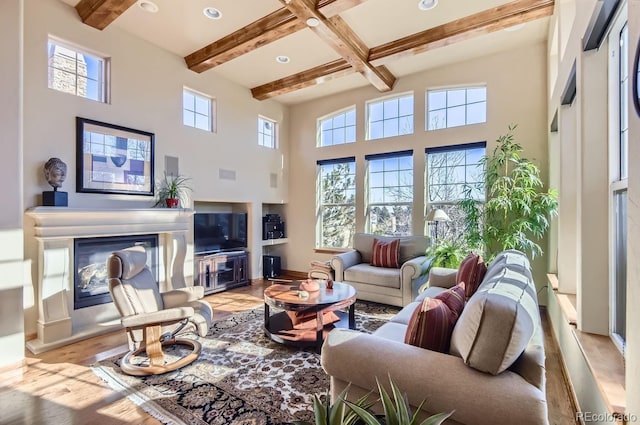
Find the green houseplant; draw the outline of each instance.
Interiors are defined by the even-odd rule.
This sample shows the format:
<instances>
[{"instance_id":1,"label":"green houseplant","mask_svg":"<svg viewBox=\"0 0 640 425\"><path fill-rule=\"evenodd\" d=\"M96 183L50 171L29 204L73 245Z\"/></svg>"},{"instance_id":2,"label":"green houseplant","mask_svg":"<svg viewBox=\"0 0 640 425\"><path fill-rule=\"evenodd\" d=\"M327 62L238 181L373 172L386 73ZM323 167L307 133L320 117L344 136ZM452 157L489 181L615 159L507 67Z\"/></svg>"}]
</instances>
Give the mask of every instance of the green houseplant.
<instances>
[{"instance_id":1,"label":"green houseplant","mask_svg":"<svg viewBox=\"0 0 640 425\"><path fill-rule=\"evenodd\" d=\"M482 205L471 196L474 188L467 185L464 191L464 199L458 204L465 213L465 239L468 246L483 250L485 259L490 260L502 250L511 249L521 250L531 258L544 253L537 241L541 240L549 227L549 219L557 214L557 192L553 190L544 190L544 184L540 176L540 170L531 160L522 157L523 147L516 142L514 135L515 125L510 125L507 133L499 137L493 153L484 157L481 162L486 171L485 186L487 201Z\"/></svg>"},{"instance_id":2,"label":"green houseplant","mask_svg":"<svg viewBox=\"0 0 640 425\"><path fill-rule=\"evenodd\" d=\"M384 411L384 415L376 415L369 410L376 403L369 401L369 397L372 393L366 394L355 402L351 402L346 399L349 387L348 385L338 396L334 404L330 405L328 399L323 403L318 396L314 396L314 405L315 425L426 425L439 425L451 416L454 412L436 414L429 417L420 422L418 418L418 414L424 404L424 400L413 415L406 394L402 393L389 376L389 380L392 390L393 400L376 378L377 385ZM313 425L307 422L297 421L295 425Z\"/></svg>"},{"instance_id":3,"label":"green houseplant","mask_svg":"<svg viewBox=\"0 0 640 425\"><path fill-rule=\"evenodd\" d=\"M376 381L382 404L384 413L383 415L376 415L356 403L345 401L346 405L367 425L440 425L455 412L435 414L421 421L418 417L425 400L420 404L415 413L412 413L406 394L402 393L390 377L389 380L392 392L392 398L387 392L376 377Z\"/></svg>"},{"instance_id":4,"label":"green houseplant","mask_svg":"<svg viewBox=\"0 0 640 425\"><path fill-rule=\"evenodd\" d=\"M168 175L165 173L162 180L159 181L156 188L157 194L156 193L157 199L155 206L165 206L171 208L178 208L181 203L184 207L188 202L188 196L192 189L188 184L190 178L180 175Z\"/></svg>"},{"instance_id":5,"label":"green houseplant","mask_svg":"<svg viewBox=\"0 0 640 425\"><path fill-rule=\"evenodd\" d=\"M466 257L470 250L463 238L458 238L454 239L442 239L435 244L428 247L425 254L427 258L431 260L429 268L433 267L458 268L463 259Z\"/></svg>"}]
</instances>

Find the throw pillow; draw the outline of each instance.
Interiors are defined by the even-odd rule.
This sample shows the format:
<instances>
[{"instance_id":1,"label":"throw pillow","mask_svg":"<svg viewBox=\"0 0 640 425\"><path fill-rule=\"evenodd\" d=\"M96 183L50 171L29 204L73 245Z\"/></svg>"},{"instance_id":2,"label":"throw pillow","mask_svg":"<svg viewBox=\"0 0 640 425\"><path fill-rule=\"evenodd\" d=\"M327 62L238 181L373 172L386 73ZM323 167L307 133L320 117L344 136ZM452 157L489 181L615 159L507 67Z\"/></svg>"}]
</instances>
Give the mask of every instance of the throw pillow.
<instances>
[{"instance_id":1,"label":"throw pillow","mask_svg":"<svg viewBox=\"0 0 640 425\"><path fill-rule=\"evenodd\" d=\"M450 344L451 336L454 326L464 307L465 299L465 283L463 282L446 291L433 298L426 297L415 309L409 322L405 338L405 343L430 350L448 353Z\"/></svg>"},{"instance_id":2,"label":"throw pillow","mask_svg":"<svg viewBox=\"0 0 640 425\"><path fill-rule=\"evenodd\" d=\"M374 239L373 244L373 250L371 264L373 266L391 268L400 268L399 258L400 248L400 239L395 239L388 242L385 242L378 239Z\"/></svg>"},{"instance_id":3,"label":"throw pillow","mask_svg":"<svg viewBox=\"0 0 640 425\"><path fill-rule=\"evenodd\" d=\"M466 298L468 299L476 292L486 273L487 268L482 257L478 254L470 253L460 264L456 277L456 285L463 281L466 286Z\"/></svg>"}]
</instances>

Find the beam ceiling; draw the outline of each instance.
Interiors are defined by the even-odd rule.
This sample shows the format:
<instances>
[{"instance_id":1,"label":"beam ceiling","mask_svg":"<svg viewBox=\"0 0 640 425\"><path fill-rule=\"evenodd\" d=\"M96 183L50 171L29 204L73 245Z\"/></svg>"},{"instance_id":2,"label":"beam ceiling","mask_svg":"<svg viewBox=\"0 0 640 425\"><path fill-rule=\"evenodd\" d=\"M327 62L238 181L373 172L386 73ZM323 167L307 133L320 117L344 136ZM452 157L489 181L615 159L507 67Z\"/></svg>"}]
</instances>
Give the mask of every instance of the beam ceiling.
<instances>
[{"instance_id":1,"label":"beam ceiling","mask_svg":"<svg viewBox=\"0 0 640 425\"><path fill-rule=\"evenodd\" d=\"M367 1L363 0L280 0L283 7L212 43L188 55L184 59L189 69L199 73L203 72L305 28L307 19L316 18L319 25L308 27L343 58L250 89L254 98L262 100L318 84L356 72L360 73L380 91L391 91L396 79L385 65L393 61L418 54L548 16L553 14L555 0L517 0L489 9L377 46L369 48L341 17L340 13ZM83 23L102 30L133 5L137 0L80 0L75 7Z\"/></svg>"},{"instance_id":2,"label":"beam ceiling","mask_svg":"<svg viewBox=\"0 0 640 425\"><path fill-rule=\"evenodd\" d=\"M414 55L459 42L481 35L497 31L519 24L535 20L553 14L554 0L517 0L512 2L477 13L400 39L371 48L369 52L368 60L370 64L378 66L403 57ZM307 87L319 84L332 78L333 67L326 67L322 65L251 89L253 97L259 100L263 100ZM357 71L352 68L348 70L339 70L342 76ZM289 85L293 80L295 85Z\"/></svg>"},{"instance_id":3,"label":"beam ceiling","mask_svg":"<svg viewBox=\"0 0 640 425\"><path fill-rule=\"evenodd\" d=\"M200 73L229 61L239 56L250 52L260 47L290 35L307 27L305 20L301 20L287 8L283 7L268 15L188 55L184 59L190 70ZM367 0L320 0L316 8L324 17L329 18L336 16L340 13L362 3Z\"/></svg>"},{"instance_id":4,"label":"beam ceiling","mask_svg":"<svg viewBox=\"0 0 640 425\"><path fill-rule=\"evenodd\" d=\"M320 38L342 56L344 60L352 66L355 71L360 73L375 87L381 91L390 91L396 79L385 66L377 68L368 62L369 49L338 14L328 19L316 8L314 0L280 0L301 22L305 22L309 19L316 19L318 24L310 27Z\"/></svg>"}]
</instances>

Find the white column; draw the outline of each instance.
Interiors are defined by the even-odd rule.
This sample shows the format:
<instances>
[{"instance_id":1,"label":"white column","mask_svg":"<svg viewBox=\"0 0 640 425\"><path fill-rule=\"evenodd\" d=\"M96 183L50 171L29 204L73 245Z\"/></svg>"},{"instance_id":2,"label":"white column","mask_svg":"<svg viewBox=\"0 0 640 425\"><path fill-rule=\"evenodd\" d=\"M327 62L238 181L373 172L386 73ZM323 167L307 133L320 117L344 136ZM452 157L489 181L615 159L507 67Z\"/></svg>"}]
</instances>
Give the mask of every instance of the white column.
<instances>
[{"instance_id":1,"label":"white column","mask_svg":"<svg viewBox=\"0 0 640 425\"><path fill-rule=\"evenodd\" d=\"M38 340L45 344L71 337L72 333L72 322L68 307L67 299L70 295L73 299L71 278L73 280L71 257L73 250L73 241L69 239L39 240L40 249L38 289L39 316L37 324Z\"/></svg>"},{"instance_id":2,"label":"white column","mask_svg":"<svg viewBox=\"0 0 640 425\"><path fill-rule=\"evenodd\" d=\"M609 321L608 285L609 277L608 247L609 235L608 208L609 191L608 154L608 128L606 119L608 112L608 50L604 48L583 53L578 59L578 90L581 94L580 113L581 134L580 179L581 183L579 200L580 220L578 231L580 232L580 260L579 265L581 278L578 284L577 311L579 329L587 332L608 335Z\"/></svg>"},{"instance_id":3,"label":"white column","mask_svg":"<svg viewBox=\"0 0 640 425\"><path fill-rule=\"evenodd\" d=\"M578 268L579 253L578 248L578 239L579 235L578 228L578 166L580 154L576 136L576 113L578 98L572 106L562 106L559 113L560 143L560 155L561 159L558 222L558 251L562 256L558 266L559 292L576 294L577 289L577 283L579 279Z\"/></svg>"}]
</instances>

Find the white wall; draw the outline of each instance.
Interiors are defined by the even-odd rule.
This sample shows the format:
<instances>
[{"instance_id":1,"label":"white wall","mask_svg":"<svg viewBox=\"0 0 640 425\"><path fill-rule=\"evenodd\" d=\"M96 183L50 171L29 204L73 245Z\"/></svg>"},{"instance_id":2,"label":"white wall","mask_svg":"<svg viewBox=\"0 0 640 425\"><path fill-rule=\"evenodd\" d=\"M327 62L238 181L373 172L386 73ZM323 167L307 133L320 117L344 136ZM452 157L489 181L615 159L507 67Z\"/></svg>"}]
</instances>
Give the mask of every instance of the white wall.
<instances>
[{"instance_id":1,"label":"white wall","mask_svg":"<svg viewBox=\"0 0 640 425\"><path fill-rule=\"evenodd\" d=\"M605 40L599 51L582 52L582 39L596 2L592 0L579 0L579 7L569 13L575 14L575 20L569 24L560 15L564 9L556 7L555 19L569 27L559 31L570 34L564 53L556 71L549 74L558 78L551 82L551 94L549 98L549 120L558 106L571 64L577 59L579 76L577 89L580 94L572 108L576 108L576 117L573 128L560 128L560 132L577 133L581 153L579 166L580 190L578 194L578 209L574 216L562 217L559 229L560 239L567 228L562 227L563 222L574 220L573 228L580 232L580 245L577 254L559 249L558 263L570 262L581 271L576 287L578 302L578 325L581 330L594 333L609 334L609 290L608 275L602 276L609 267L608 254L609 228L608 203L609 152L604 150L608 145L608 90L617 88L602 87L608 78L607 58L611 54ZM640 252L640 169L634 165L640 163L640 148L636 142L640 136L640 119L631 102L629 108L629 142L627 293L627 342L625 355L627 418L640 418L640 335L634 327L640 320L640 310L636 307L640 302L640 263L635 260ZM589 369L579 370L575 367L583 361L583 353L560 341L561 350L572 376L571 380L580 396L586 400L581 407L584 411L603 412L605 408L596 403L591 405L589 400L602 399ZM640 35L640 0L628 0L630 57L634 58ZM564 168L575 160L571 154L550 157L551 167ZM557 334L566 327L561 314L552 314L552 323ZM632 64L630 59L628 74L632 75ZM629 95L631 100L632 88L629 84ZM561 192L565 181L560 181Z\"/></svg>"},{"instance_id":2,"label":"white wall","mask_svg":"<svg viewBox=\"0 0 640 425\"><path fill-rule=\"evenodd\" d=\"M180 172L192 178L193 199L197 201L239 203L245 206L250 215L251 276L255 278L260 275L261 240L260 235L262 204L287 202L288 131L288 108L273 101L258 102L252 98L249 90L215 75L213 71L197 74L187 69L183 59L147 42L132 36L113 25L101 32L81 23L75 9L57 0L25 0L24 93L24 208L41 205L41 192L49 189L42 172L44 163L52 156L60 158L68 164L68 175L62 189L69 193L69 207L124 208L144 208L153 206L152 198L142 196L75 193L75 160L76 148L75 117L79 116L155 133L155 177L163 176L165 154L178 157ZM47 40L50 35L111 58L111 104L104 104L56 91L47 87ZM182 126L182 93L183 85L216 98L218 117L216 134ZM257 145L257 119L258 113L281 122L280 149L272 150ZM36 310L31 306L27 311L26 333L35 332ZM29 236L29 228L25 226L26 256L35 259L35 242ZM219 179L219 169L236 171L236 180ZM270 187L270 173L278 175L278 188ZM193 270L188 263L185 270Z\"/></svg>"},{"instance_id":3,"label":"white wall","mask_svg":"<svg viewBox=\"0 0 640 425\"><path fill-rule=\"evenodd\" d=\"M24 358L23 306L23 290L25 275L23 260L22 212L23 208L21 177L22 171L22 94L21 86L22 76L22 24L23 0L2 0L0 4L0 68L0 143L2 147L2 167L0 167L0 179L3 183L3 204L0 219L0 344L0 367L14 364Z\"/></svg>"},{"instance_id":4,"label":"white wall","mask_svg":"<svg viewBox=\"0 0 640 425\"><path fill-rule=\"evenodd\" d=\"M540 166L543 179L547 180L547 144L548 124L546 118L547 69L546 54L546 42L463 62L401 78L397 83L392 93L414 92L414 134L378 140L365 141L364 102L384 95L369 87L359 89L297 105L291 110L291 192L287 220L289 242L286 252L287 269L307 270L310 259L329 259L329 254L315 254L315 213L316 203L315 194L316 160L356 156L356 181L359 188L356 203L358 212L364 212L364 190L365 154L414 149L414 206L413 229L416 234L423 233L425 147L487 141L488 153L494 148L496 138L506 132L510 123L518 124L516 139L523 145L526 155ZM435 131L425 131L425 93L427 88L473 84L486 83L488 100L487 123ZM357 121L357 142L343 145L316 148L316 119L351 105L356 105ZM536 284L542 288L546 283L546 258L537 258L534 264ZM364 217L360 216L356 219L357 231L364 231Z\"/></svg>"},{"instance_id":5,"label":"white wall","mask_svg":"<svg viewBox=\"0 0 640 425\"><path fill-rule=\"evenodd\" d=\"M627 330L626 381L627 412L640 418L640 334L637 330L637 325L640 321L640 283L640 263L637 259L640 254L640 166L629 166L628 210L628 263L627 278ZM639 47L636 41L640 39L640 0L630 0L628 4L629 20L630 59L634 59L635 52ZM629 152L629 164L640 164L640 147L637 142L640 138L640 118L630 103ZM630 75L633 68L630 60Z\"/></svg>"}]
</instances>

